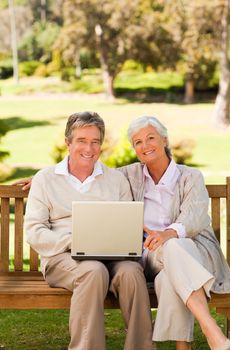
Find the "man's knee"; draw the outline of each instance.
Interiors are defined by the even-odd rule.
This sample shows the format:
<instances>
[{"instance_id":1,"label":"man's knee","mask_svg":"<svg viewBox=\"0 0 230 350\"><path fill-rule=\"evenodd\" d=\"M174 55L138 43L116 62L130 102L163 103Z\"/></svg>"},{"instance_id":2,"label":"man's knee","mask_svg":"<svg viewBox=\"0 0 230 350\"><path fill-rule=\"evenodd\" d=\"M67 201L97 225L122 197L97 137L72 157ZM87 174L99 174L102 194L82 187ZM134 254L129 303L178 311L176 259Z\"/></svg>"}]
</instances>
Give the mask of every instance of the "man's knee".
<instances>
[{"instance_id":1,"label":"man's knee","mask_svg":"<svg viewBox=\"0 0 230 350\"><path fill-rule=\"evenodd\" d=\"M91 260L93 261L87 260L89 261L83 261L81 262L82 266L80 266L81 272L79 278L76 278L75 283L77 284L80 282L86 282L87 280L91 282L91 284L95 284L100 285L101 283L107 287L108 287L109 283L109 273L107 269L104 264L99 261Z\"/></svg>"},{"instance_id":2,"label":"man's knee","mask_svg":"<svg viewBox=\"0 0 230 350\"><path fill-rule=\"evenodd\" d=\"M132 280L138 279L141 275L142 278L144 276L142 267L139 263L132 261L125 261L118 263L118 268L117 266L115 276L119 277L120 279L121 280L125 282Z\"/></svg>"}]
</instances>

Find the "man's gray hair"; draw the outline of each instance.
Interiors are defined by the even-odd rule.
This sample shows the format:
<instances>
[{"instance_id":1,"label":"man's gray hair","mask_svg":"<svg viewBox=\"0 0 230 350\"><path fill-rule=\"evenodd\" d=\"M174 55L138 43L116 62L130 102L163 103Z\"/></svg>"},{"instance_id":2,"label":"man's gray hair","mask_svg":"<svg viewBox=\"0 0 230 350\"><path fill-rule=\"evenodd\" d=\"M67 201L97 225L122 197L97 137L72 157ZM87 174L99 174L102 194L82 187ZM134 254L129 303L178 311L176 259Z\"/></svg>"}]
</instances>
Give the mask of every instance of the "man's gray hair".
<instances>
[{"instance_id":1,"label":"man's gray hair","mask_svg":"<svg viewBox=\"0 0 230 350\"><path fill-rule=\"evenodd\" d=\"M84 111L86 112L81 112L75 113L69 116L66 126L65 132L65 136L68 140L70 143L72 140L72 133L75 128L81 128L87 126L95 126L99 129L100 133L100 140L101 144L103 143L105 132L105 125L103 120L96 112L92 112Z\"/></svg>"},{"instance_id":2,"label":"man's gray hair","mask_svg":"<svg viewBox=\"0 0 230 350\"><path fill-rule=\"evenodd\" d=\"M136 119L130 123L128 130L128 138L131 144L133 144L132 141L133 136L141 129L150 125L154 127L161 136L166 138L167 142L167 144L165 147L165 151L168 157L171 158L172 156L171 150L169 146L168 134L167 129L156 117L152 116L143 116Z\"/></svg>"}]
</instances>

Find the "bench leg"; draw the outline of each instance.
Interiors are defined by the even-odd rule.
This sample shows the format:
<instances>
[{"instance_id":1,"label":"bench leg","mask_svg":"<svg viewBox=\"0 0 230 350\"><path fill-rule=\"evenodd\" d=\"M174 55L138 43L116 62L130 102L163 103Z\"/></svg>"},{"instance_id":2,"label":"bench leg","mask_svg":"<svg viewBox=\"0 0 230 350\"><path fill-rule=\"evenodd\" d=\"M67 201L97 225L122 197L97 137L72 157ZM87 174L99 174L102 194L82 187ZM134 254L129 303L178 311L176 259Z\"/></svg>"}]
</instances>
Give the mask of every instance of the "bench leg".
<instances>
[{"instance_id":1,"label":"bench leg","mask_svg":"<svg viewBox=\"0 0 230 350\"><path fill-rule=\"evenodd\" d=\"M217 307L216 312L225 316L226 317L225 326L225 334L229 339L230 337L230 308L218 308Z\"/></svg>"},{"instance_id":2,"label":"bench leg","mask_svg":"<svg viewBox=\"0 0 230 350\"><path fill-rule=\"evenodd\" d=\"M230 337L230 318L227 318L226 321L226 335L229 339Z\"/></svg>"}]
</instances>

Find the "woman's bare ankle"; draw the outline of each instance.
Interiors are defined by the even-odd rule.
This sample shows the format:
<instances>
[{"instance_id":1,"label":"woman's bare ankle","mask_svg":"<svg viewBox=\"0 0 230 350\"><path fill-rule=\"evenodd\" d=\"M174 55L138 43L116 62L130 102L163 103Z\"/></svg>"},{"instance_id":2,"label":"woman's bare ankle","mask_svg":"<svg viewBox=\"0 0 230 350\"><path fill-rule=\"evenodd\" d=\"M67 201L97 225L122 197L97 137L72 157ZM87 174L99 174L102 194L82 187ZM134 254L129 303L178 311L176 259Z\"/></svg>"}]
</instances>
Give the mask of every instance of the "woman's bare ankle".
<instances>
[{"instance_id":1,"label":"woman's bare ankle","mask_svg":"<svg viewBox=\"0 0 230 350\"><path fill-rule=\"evenodd\" d=\"M176 341L176 350L191 350L191 344L190 342L182 341Z\"/></svg>"}]
</instances>

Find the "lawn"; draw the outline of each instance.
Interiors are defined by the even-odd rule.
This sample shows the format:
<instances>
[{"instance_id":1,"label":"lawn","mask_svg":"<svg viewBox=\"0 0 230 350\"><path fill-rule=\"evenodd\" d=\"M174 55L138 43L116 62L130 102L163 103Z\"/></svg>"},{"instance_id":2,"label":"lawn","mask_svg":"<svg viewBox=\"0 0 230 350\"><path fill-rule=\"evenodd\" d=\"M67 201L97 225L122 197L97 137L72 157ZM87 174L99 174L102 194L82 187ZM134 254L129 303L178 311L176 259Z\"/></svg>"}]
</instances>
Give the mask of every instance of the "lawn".
<instances>
[{"instance_id":1,"label":"lawn","mask_svg":"<svg viewBox=\"0 0 230 350\"><path fill-rule=\"evenodd\" d=\"M60 80L58 76L54 76L46 78L36 77L25 77L20 79L20 84L14 84L12 78L0 81L0 91L2 95L7 95L14 94L21 95L25 93L56 92L66 92L75 91L89 93L98 93L103 92L103 84L102 75L100 69L84 69L82 73L81 79L75 79L71 76L71 82L64 81ZM144 72L128 70L120 72L115 79L114 87L116 91L123 90L124 92L131 91L159 91L167 93L167 90L172 88L183 89L183 75L175 72L164 72L160 73L152 72Z\"/></svg>"},{"instance_id":2,"label":"lawn","mask_svg":"<svg viewBox=\"0 0 230 350\"><path fill-rule=\"evenodd\" d=\"M0 98L0 118L4 118L11 129L2 140L1 148L9 150L10 156L7 160L8 164L23 168L17 173L18 177L29 175L36 169L52 163L51 152L55 143L63 139L66 119L70 114L76 111L91 110L97 111L105 121L109 138L118 140L122 131L127 128L130 121L141 115L157 115L169 129L169 136L171 141L190 138L195 141L194 156L192 160L193 165L201 169L205 177L206 183L224 182L225 177L230 174L230 153L226 150L230 149L230 130L220 130L215 128L212 117L214 107L212 103L188 105L159 103L132 103L123 99L119 99L113 103L105 100L103 95L94 95L88 98L84 95L72 94L58 94L54 95L20 97L9 96Z\"/></svg>"},{"instance_id":3,"label":"lawn","mask_svg":"<svg viewBox=\"0 0 230 350\"><path fill-rule=\"evenodd\" d=\"M68 311L62 310L14 310L10 311L6 310L0 310L0 349L9 350L62 350L66 349L69 341L68 326ZM124 342L125 336L124 324L122 318L120 310L105 310L105 323L107 350L122 350ZM194 340L192 348L194 350L208 350L209 348L205 339L197 323L195 323L195 327ZM175 342L164 342L157 345L158 350L171 350L175 349ZM212 314L217 320L221 328L224 328L224 321L222 316L217 316L213 310ZM154 319L156 312L154 309L152 313Z\"/></svg>"}]
</instances>

